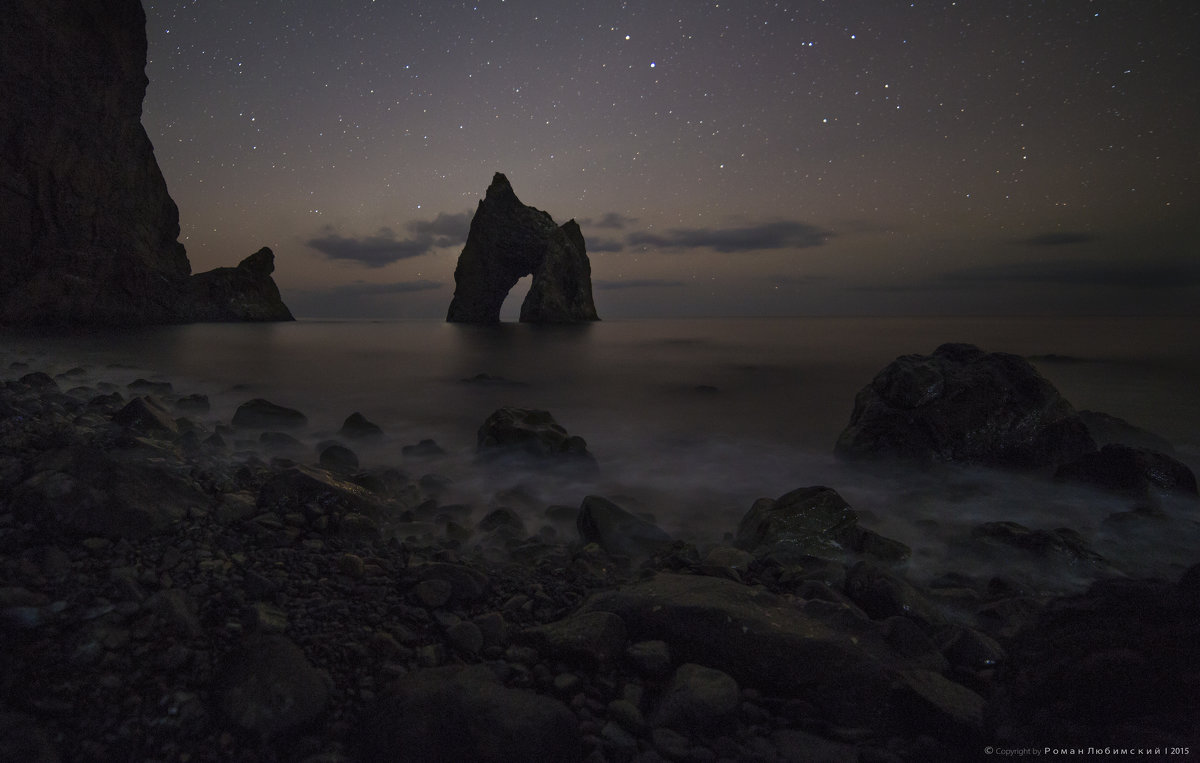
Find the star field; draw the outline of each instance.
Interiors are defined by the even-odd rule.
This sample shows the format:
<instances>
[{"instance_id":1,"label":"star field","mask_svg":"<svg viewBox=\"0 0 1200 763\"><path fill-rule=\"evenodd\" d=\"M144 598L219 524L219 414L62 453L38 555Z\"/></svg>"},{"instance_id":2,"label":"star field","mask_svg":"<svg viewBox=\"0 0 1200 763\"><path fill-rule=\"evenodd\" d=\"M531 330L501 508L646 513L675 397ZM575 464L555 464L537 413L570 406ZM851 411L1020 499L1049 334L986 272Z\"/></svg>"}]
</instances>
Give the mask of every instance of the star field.
<instances>
[{"instance_id":1,"label":"star field","mask_svg":"<svg viewBox=\"0 0 1200 763\"><path fill-rule=\"evenodd\" d=\"M507 174L521 199L563 220L579 219L588 245L601 316L957 312L1188 312L1199 302L1200 141L1200 8L1184 2L734 2L481 0L477 2L147 2L150 81L143 120L181 215L182 238L196 271L235 262L264 244L277 254L276 280L298 316L441 317L453 289L452 272L474 207L495 171Z\"/></svg>"}]
</instances>

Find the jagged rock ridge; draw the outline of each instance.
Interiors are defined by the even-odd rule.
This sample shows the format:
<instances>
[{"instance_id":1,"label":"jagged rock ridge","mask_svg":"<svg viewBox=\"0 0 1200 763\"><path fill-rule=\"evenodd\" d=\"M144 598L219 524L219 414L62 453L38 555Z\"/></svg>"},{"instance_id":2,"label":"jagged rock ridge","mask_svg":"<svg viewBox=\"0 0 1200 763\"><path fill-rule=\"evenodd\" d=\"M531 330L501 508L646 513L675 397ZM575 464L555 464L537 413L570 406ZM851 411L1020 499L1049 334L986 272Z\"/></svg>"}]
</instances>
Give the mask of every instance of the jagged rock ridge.
<instances>
[{"instance_id":1,"label":"jagged rock ridge","mask_svg":"<svg viewBox=\"0 0 1200 763\"><path fill-rule=\"evenodd\" d=\"M549 214L521 203L504 174L496 173L472 220L467 242L460 255L455 272L456 290L447 315L448 322L498 323L503 300L520 278L532 274L532 283L521 308L520 321L539 323L572 323L598 320L592 296L589 262L582 233L573 219L558 227Z\"/></svg>"},{"instance_id":2,"label":"jagged rock ridge","mask_svg":"<svg viewBox=\"0 0 1200 763\"><path fill-rule=\"evenodd\" d=\"M139 0L9 0L0 14L0 160L0 324L103 324L126 325L212 320L239 320L255 312L283 315L272 305L248 309L255 296L275 288L268 273L235 282L251 286L232 313L213 305L198 305L189 293L220 278L202 279L198 288L189 283L190 264L179 241L178 210L169 193L140 118L146 87L146 18Z\"/></svg>"}]
</instances>

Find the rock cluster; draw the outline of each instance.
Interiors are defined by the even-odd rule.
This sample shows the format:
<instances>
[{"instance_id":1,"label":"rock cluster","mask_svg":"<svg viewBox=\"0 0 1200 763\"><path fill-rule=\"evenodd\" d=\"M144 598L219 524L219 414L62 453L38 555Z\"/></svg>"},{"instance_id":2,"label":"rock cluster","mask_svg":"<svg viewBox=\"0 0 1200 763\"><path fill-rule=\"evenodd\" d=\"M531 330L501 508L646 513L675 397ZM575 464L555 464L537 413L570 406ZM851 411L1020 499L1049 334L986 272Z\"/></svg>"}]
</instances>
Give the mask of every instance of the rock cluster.
<instances>
[{"instance_id":1,"label":"rock cluster","mask_svg":"<svg viewBox=\"0 0 1200 763\"><path fill-rule=\"evenodd\" d=\"M952 572L920 585L904 575L905 546L862 527L860 516L829 487L805 487L751 505L724 544L696 548L603 496L587 496L578 507L547 506L538 528L503 503L474 509L442 501L446 479L387 466L359 468L346 443L305 444L306 416L265 400L247 401L232 422L210 428L189 414L201 401L162 382L85 385L87 370L54 376L25 370L0 385L0 710L0 759L297 761L454 760L509 761L909 761L973 759L987 745L1059 744L1058 729L1077 729L1091 744L1196 743L1195 665L1200 664L1200 566L1175 581L1108 581L1072 598L1056 599L1013 581ZM1077 538L994 522L978 538L1019 553L1087 555ZM273 456L261 437L274 432L295 441L288 457ZM351 414L344 435L383 433L360 414ZM437 464L428 449L414 464Z\"/></svg>"},{"instance_id":2,"label":"rock cluster","mask_svg":"<svg viewBox=\"0 0 1200 763\"><path fill-rule=\"evenodd\" d=\"M591 270L582 233L573 219L559 227L547 213L521 203L504 174L496 173L473 217L467 241L459 257L455 272L455 293L448 311L447 322L498 324L504 299L519 279L532 274L532 283L520 310L521 322L544 323L574 323L598 320L592 296Z\"/></svg>"},{"instance_id":3,"label":"rock cluster","mask_svg":"<svg viewBox=\"0 0 1200 763\"><path fill-rule=\"evenodd\" d=\"M11 0L0 14L0 183L0 324L97 324L128 325L220 320L290 320L270 276L272 265L269 249L258 252L236 268L223 268L189 278L191 268L179 238L178 214L141 123L147 45L144 12L138 0Z\"/></svg>"}]
</instances>

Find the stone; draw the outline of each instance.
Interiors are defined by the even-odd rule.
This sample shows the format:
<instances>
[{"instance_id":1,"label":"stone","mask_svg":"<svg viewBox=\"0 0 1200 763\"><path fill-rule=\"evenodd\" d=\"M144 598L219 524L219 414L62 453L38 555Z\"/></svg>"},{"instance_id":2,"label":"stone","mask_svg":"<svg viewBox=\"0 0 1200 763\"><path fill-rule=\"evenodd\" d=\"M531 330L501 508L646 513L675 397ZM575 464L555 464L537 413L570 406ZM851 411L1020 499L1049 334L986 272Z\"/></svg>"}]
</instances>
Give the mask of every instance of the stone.
<instances>
[{"instance_id":1,"label":"stone","mask_svg":"<svg viewBox=\"0 0 1200 763\"><path fill-rule=\"evenodd\" d=\"M190 276L188 283L188 299L182 308L184 319L190 322L262 322L291 321L295 319L282 300L277 286L271 276L274 269L274 255L271 249L263 247L255 253L247 257L235 267L222 267Z\"/></svg>"},{"instance_id":2,"label":"stone","mask_svg":"<svg viewBox=\"0 0 1200 763\"><path fill-rule=\"evenodd\" d=\"M351 439L364 439L381 437L384 433L380 427L367 419L360 413L354 411L344 422L338 434Z\"/></svg>"},{"instance_id":3,"label":"stone","mask_svg":"<svg viewBox=\"0 0 1200 763\"><path fill-rule=\"evenodd\" d=\"M624 652L627 633L625 623L619 616L606 612L589 612L570 616L562 620L526 629L513 636L515 642L533 647L545 658L590 666L609 664Z\"/></svg>"},{"instance_id":4,"label":"stone","mask_svg":"<svg viewBox=\"0 0 1200 763\"><path fill-rule=\"evenodd\" d=\"M1198 496L1197 480L1192 471L1184 464L1164 453L1148 449L1113 443L1105 445L1097 452L1086 454L1073 462L1060 466L1054 477L1059 480L1087 484L1120 495L1136 498L1152 498L1161 495Z\"/></svg>"},{"instance_id":5,"label":"stone","mask_svg":"<svg viewBox=\"0 0 1200 763\"><path fill-rule=\"evenodd\" d=\"M925 627L942 625L946 620L937 607L910 583L898 575L865 562L858 562L848 571L845 586L846 595L872 619L881 620L896 616L908 617Z\"/></svg>"},{"instance_id":6,"label":"stone","mask_svg":"<svg viewBox=\"0 0 1200 763\"><path fill-rule=\"evenodd\" d=\"M477 432L477 452L480 456L491 458L508 455L519 455L546 462L566 462L594 465L594 459L587 449L586 441L581 437L570 435L548 411L511 407L504 407L493 412Z\"/></svg>"},{"instance_id":7,"label":"stone","mask_svg":"<svg viewBox=\"0 0 1200 763\"><path fill-rule=\"evenodd\" d=\"M459 257L455 272L455 291L447 316L447 322L495 324L500 321L500 310L506 296L520 278L533 274L530 289L521 307L520 321L539 323L574 323L598 320L592 295L590 265L581 231L573 219L559 228L547 213L521 203L504 174L496 173L473 217L467 241Z\"/></svg>"},{"instance_id":8,"label":"stone","mask_svg":"<svg viewBox=\"0 0 1200 763\"><path fill-rule=\"evenodd\" d=\"M738 548L753 552L760 557L769 557L783 564L796 564L806 557L837 558L849 552L861 553L891 562L907 559L912 552L906 545L859 526L857 514L835 490L820 485L794 490L774 500L765 498L757 500L740 522L735 542Z\"/></svg>"},{"instance_id":9,"label":"stone","mask_svg":"<svg viewBox=\"0 0 1200 763\"><path fill-rule=\"evenodd\" d=\"M338 444L332 444L322 450L319 457L319 462L322 468L334 471L350 471L358 468L359 461L355 453L350 449Z\"/></svg>"},{"instance_id":10,"label":"stone","mask_svg":"<svg viewBox=\"0 0 1200 763\"><path fill-rule=\"evenodd\" d=\"M232 419L232 424L236 427L257 429L278 428L299 428L307 425L307 417L302 413L296 410L275 404L262 398L251 400L241 404L237 409Z\"/></svg>"},{"instance_id":11,"label":"stone","mask_svg":"<svg viewBox=\"0 0 1200 763\"><path fill-rule=\"evenodd\" d=\"M888 646L879 629L866 620L858 627L800 610L780 596L717 577L660 573L652 579L591 595L579 612L613 612L625 622L630 639L638 641L664 640L680 662L692 662L729 674L739 685L753 687L763 692L807 700L832 722L848 725L885 726L889 721L888 698L905 660Z\"/></svg>"},{"instance_id":12,"label":"stone","mask_svg":"<svg viewBox=\"0 0 1200 763\"><path fill-rule=\"evenodd\" d=\"M51 454L42 460L33 474L13 491L10 504L17 514L41 526L81 536L102 536L108 538L142 538L167 531L176 526L191 510L208 506L211 499L182 474L156 466L155 462L87 445L76 445Z\"/></svg>"},{"instance_id":13,"label":"stone","mask_svg":"<svg viewBox=\"0 0 1200 763\"><path fill-rule=\"evenodd\" d=\"M1174 446L1166 439L1154 433L1133 425L1123 419L1101 412L1086 410L1080 410L1079 415L1098 446L1102 447L1109 444L1119 444L1135 448L1142 448L1161 452L1171 456L1175 455Z\"/></svg>"},{"instance_id":14,"label":"stone","mask_svg":"<svg viewBox=\"0 0 1200 763\"><path fill-rule=\"evenodd\" d=\"M178 426L167 410L155 399L149 397L136 397L119 410L112 418L115 422L142 435L153 437L158 436L171 437L178 434Z\"/></svg>"},{"instance_id":15,"label":"stone","mask_svg":"<svg viewBox=\"0 0 1200 763\"><path fill-rule=\"evenodd\" d=\"M737 710L740 699L740 691L737 682L724 672L692 663L684 663L677 668L662 695L650 721L654 726L666 726L683 730L700 730L709 731L728 722Z\"/></svg>"},{"instance_id":16,"label":"stone","mask_svg":"<svg viewBox=\"0 0 1200 763\"><path fill-rule=\"evenodd\" d=\"M663 678L670 672L672 661L670 647L665 641L657 640L640 641L629 646L625 654L627 660L639 674L649 678Z\"/></svg>"},{"instance_id":17,"label":"stone","mask_svg":"<svg viewBox=\"0 0 1200 763\"><path fill-rule=\"evenodd\" d=\"M538 760L572 763L582 759L579 725L575 715L558 700L521 689L505 687L486 666L423 669L397 680L394 693L377 701L366 713L356 736L362 743L362 761L394 761L399 756L414 763L441 761L476 761L480 763L522 763Z\"/></svg>"},{"instance_id":18,"label":"stone","mask_svg":"<svg viewBox=\"0 0 1200 763\"><path fill-rule=\"evenodd\" d=\"M272 634L252 638L226 655L216 669L215 698L221 713L239 727L264 739L271 739L302 726L322 714L330 701L333 685L328 674L313 667L301 650L286 637Z\"/></svg>"},{"instance_id":19,"label":"stone","mask_svg":"<svg viewBox=\"0 0 1200 763\"><path fill-rule=\"evenodd\" d=\"M324 470L301 466L295 466L277 473L265 482L259 491L255 505L261 510L269 510L281 515L301 511L311 522L323 516L336 520L353 515L375 518L382 516L383 510L382 504L372 493L357 485L339 478Z\"/></svg>"},{"instance_id":20,"label":"stone","mask_svg":"<svg viewBox=\"0 0 1200 763\"><path fill-rule=\"evenodd\" d=\"M1176 583L1160 580L1105 579L1092 584L1086 592L1050 601L1032 626L1027 628L1009 645L1008 658L997 671L992 700L987 713L989 726L998 730L994 742L1007 744L1021 738L1021 745L1048 745L1064 728L1096 745L1157 746L1162 738L1182 747L1200 745L1200 691L1200 612L1181 595L1198 568L1194 567Z\"/></svg>"},{"instance_id":21,"label":"stone","mask_svg":"<svg viewBox=\"0 0 1200 763\"><path fill-rule=\"evenodd\" d=\"M1072 565L1082 563L1103 570L1108 570L1108 565L1102 557L1092 549L1078 533L1068 528L1057 528L1052 531L1031 529L1018 523L1009 521L995 521L981 524L972 530L972 538L985 544L997 544L1024 551L1043 559L1064 561Z\"/></svg>"},{"instance_id":22,"label":"stone","mask_svg":"<svg viewBox=\"0 0 1200 763\"><path fill-rule=\"evenodd\" d=\"M670 535L655 525L627 511L605 498L592 495L584 498L576 520L579 536L584 543L598 543L607 553L633 557L648 556L672 544L673 540Z\"/></svg>"},{"instance_id":23,"label":"stone","mask_svg":"<svg viewBox=\"0 0 1200 763\"><path fill-rule=\"evenodd\" d=\"M931 356L905 355L892 362L858 393L849 424L838 437L836 453L846 459L896 459L922 464L946 462L1025 469L1052 468L1072 461L1097 448L1081 418L1059 392L1024 359L1007 353L988 353L970 344L943 344Z\"/></svg>"}]
</instances>

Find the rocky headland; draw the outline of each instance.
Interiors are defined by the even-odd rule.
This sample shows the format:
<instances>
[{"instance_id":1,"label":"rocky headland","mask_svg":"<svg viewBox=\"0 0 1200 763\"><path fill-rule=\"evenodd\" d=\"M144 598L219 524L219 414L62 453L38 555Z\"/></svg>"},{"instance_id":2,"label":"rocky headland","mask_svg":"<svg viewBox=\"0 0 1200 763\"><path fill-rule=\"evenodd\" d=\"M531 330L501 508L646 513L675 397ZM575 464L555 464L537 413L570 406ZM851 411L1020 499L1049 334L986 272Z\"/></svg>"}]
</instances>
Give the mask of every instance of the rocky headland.
<instances>
[{"instance_id":1,"label":"rocky headland","mask_svg":"<svg viewBox=\"0 0 1200 763\"><path fill-rule=\"evenodd\" d=\"M200 321L291 320L270 275L273 267L269 250L253 255L236 268L222 268L194 276L179 236L179 216L140 120L147 83L145 16L139 0L11 0L0 13L0 185L0 325L143 325Z\"/></svg>"},{"instance_id":2,"label":"rocky headland","mask_svg":"<svg viewBox=\"0 0 1200 763\"><path fill-rule=\"evenodd\" d=\"M806 486L755 502L730 521L725 539L698 545L672 536L619 496L581 495L579 504L528 509L516 495L499 493L478 506L456 502L453 482L436 471L443 451L429 440L407 449L402 463L362 465L358 455L386 433L360 413L348 411L342 429L312 446L306 413L261 398L245 400L227 421L210 419L207 399L158 380L115 384L83 367L47 373L14 363L0 387L0 617L0 758L27 760L169 760L802 761L978 760L986 748L1187 746L1199 743L1200 565L1171 580L1127 578L1068 527L1050 532L1001 521L982 524L967 542L1089 573L1094 583L1068 596L1037 590L1021 580L957 569L920 581L908 575L909 547L879 533L830 486ZM479 470L515 464L550 470L603 468L584 441L542 410L500 409L479 427ZM1123 486L1100 486L1129 500L1134 522L1157 522L1147 496L1194 496L1180 475L1169 485L1150 478L1136 495ZM902 398L928 403L949 385L933 383ZM987 354L958 347L949 353L979 365ZM1002 356L993 371L1016 365Z\"/></svg>"},{"instance_id":3,"label":"rocky headland","mask_svg":"<svg viewBox=\"0 0 1200 763\"><path fill-rule=\"evenodd\" d=\"M522 277L532 275L531 284L520 311L520 322L561 324L598 321L592 294L590 266L582 233L573 219L559 227L547 213L521 203L507 178L502 173L496 173L473 217L467 241L459 257L454 276L456 288L447 316L448 322L493 324L500 321L500 311L506 296Z\"/></svg>"}]
</instances>

